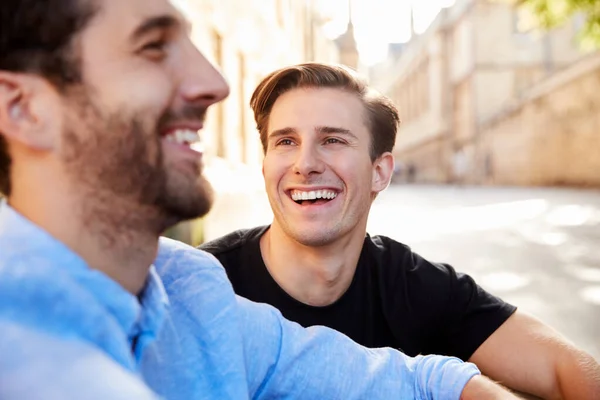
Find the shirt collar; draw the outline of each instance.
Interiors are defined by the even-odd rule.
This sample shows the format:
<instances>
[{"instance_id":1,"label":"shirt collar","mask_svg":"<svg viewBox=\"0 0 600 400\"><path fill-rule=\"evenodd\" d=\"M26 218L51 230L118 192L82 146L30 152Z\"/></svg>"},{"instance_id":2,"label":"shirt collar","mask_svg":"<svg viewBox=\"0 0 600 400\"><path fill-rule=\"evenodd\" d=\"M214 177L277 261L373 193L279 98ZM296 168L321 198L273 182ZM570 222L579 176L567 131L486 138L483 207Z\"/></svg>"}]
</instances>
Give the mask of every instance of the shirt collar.
<instances>
[{"instance_id":1,"label":"shirt collar","mask_svg":"<svg viewBox=\"0 0 600 400\"><path fill-rule=\"evenodd\" d=\"M164 319L169 300L161 280L153 266L151 266L145 286L139 298L126 291L123 287L103 273L89 268L84 260L62 243L20 214L7 204L5 200L0 200L0 253L10 269L10 259L17 260L25 256L29 259L39 257L47 270L59 271L69 276L69 282L73 282L78 291L83 290L92 296L103 312L115 320L127 339L142 332L148 337L154 338ZM77 304L74 297L68 306L82 310L70 310L68 315L80 314L82 318L78 322L78 329L86 332L85 336L93 340L104 334L97 324L99 316L91 315L90 304ZM26 270L16 272L24 281L34 275L38 278L46 273L34 270L38 265L28 265ZM63 288L49 288L47 290L62 290ZM38 291L45 289L41 286ZM48 271L49 276L53 271Z\"/></svg>"},{"instance_id":2,"label":"shirt collar","mask_svg":"<svg viewBox=\"0 0 600 400\"><path fill-rule=\"evenodd\" d=\"M165 316L165 313L169 305L168 295L160 278L154 266L151 266L145 287L140 297L140 301L142 306L141 313L139 317L138 329L142 332L149 332L156 334Z\"/></svg>"}]
</instances>

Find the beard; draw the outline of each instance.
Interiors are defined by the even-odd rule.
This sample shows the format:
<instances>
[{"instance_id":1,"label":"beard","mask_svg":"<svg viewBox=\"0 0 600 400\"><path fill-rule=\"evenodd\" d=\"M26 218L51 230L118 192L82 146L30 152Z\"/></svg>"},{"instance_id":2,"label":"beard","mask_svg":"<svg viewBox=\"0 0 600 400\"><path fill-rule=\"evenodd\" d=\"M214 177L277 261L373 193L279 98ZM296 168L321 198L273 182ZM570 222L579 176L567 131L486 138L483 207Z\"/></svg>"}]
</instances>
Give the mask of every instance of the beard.
<instances>
[{"instance_id":1,"label":"beard","mask_svg":"<svg viewBox=\"0 0 600 400\"><path fill-rule=\"evenodd\" d=\"M211 184L201 175L201 164L192 165L184 170L174 165L167 165L160 137L161 128L170 122L186 119L203 119L207 109L199 107L188 107L177 111L167 110L159 118L152 118L153 113L149 111L130 113L123 111L109 113L104 111L91 100L88 91L69 96L70 108L75 111L66 118L67 123L62 138L62 161L78 192L84 196L84 217L88 220L110 226L114 229L135 230L149 230L157 234L181 221L204 216L211 208L214 196Z\"/></svg>"}]
</instances>

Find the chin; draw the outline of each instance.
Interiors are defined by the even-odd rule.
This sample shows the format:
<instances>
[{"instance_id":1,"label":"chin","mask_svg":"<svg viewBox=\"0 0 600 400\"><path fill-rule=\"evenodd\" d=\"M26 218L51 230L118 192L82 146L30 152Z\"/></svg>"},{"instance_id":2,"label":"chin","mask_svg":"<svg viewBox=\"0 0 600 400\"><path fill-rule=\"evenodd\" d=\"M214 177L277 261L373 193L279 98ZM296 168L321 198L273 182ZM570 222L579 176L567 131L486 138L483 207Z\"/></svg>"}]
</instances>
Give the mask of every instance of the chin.
<instances>
[{"instance_id":1,"label":"chin","mask_svg":"<svg viewBox=\"0 0 600 400\"><path fill-rule=\"evenodd\" d=\"M291 236L295 238L296 241L305 246L310 247L319 247L328 245L334 242L337 238L337 232L334 230L326 230L322 229L313 229L309 230L299 231L292 232Z\"/></svg>"},{"instance_id":2,"label":"chin","mask_svg":"<svg viewBox=\"0 0 600 400\"><path fill-rule=\"evenodd\" d=\"M159 203L159 207L170 220L176 223L205 216L211 210L214 199L214 192L211 185L202 177L199 181L182 185L167 187Z\"/></svg>"}]
</instances>

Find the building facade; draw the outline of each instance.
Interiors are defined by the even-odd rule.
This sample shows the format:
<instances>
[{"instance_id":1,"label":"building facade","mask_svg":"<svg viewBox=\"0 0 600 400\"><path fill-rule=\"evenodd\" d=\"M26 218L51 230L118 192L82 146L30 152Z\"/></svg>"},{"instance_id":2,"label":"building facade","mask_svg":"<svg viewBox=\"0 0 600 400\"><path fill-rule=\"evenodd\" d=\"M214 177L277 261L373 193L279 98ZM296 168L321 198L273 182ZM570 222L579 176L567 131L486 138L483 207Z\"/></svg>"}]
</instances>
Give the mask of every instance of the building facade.
<instances>
[{"instance_id":1,"label":"building facade","mask_svg":"<svg viewBox=\"0 0 600 400\"><path fill-rule=\"evenodd\" d=\"M556 73L523 93L521 97L509 103L496 114L481 124L481 152L489 157L487 167L489 171L485 177L486 183L509 185L544 185L589 187L600 188L600 53L595 53Z\"/></svg>"},{"instance_id":2,"label":"building facade","mask_svg":"<svg viewBox=\"0 0 600 400\"><path fill-rule=\"evenodd\" d=\"M494 165L500 157L495 153L494 141L484 137L489 133L489 121L498 119L504 109L520 99L529 98L529 92L544 81L566 69L586 56L579 48L576 38L582 21L577 18L561 28L545 33L529 29L527 22L531 19L525 11L505 2L489 0L457 0L454 6L443 10L425 33L414 38L405 47L402 52L373 82L381 91L392 98L399 107L402 122L395 149L395 155L398 163L406 174L405 179L422 182L491 183L517 184L509 179L495 180L493 174L496 169ZM520 184L536 184L541 181L519 180ZM527 135L533 132L520 131L518 135Z\"/></svg>"}]
</instances>

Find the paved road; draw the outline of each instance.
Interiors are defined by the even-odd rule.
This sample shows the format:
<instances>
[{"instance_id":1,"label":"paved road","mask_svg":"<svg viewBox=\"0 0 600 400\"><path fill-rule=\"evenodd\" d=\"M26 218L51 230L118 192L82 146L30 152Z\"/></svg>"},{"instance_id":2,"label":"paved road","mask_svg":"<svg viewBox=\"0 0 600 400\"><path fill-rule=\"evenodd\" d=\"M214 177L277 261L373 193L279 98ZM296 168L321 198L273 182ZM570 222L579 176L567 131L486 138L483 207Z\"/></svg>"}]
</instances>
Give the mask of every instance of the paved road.
<instances>
[{"instance_id":1,"label":"paved road","mask_svg":"<svg viewBox=\"0 0 600 400\"><path fill-rule=\"evenodd\" d=\"M486 289L529 312L551 325L600 360L600 191L544 189L438 187L434 186L392 186L377 199L373 207L369 224L370 234L385 234L409 245L417 252L430 260L448 262L460 271L469 273Z\"/></svg>"}]
</instances>

